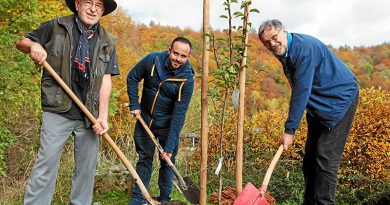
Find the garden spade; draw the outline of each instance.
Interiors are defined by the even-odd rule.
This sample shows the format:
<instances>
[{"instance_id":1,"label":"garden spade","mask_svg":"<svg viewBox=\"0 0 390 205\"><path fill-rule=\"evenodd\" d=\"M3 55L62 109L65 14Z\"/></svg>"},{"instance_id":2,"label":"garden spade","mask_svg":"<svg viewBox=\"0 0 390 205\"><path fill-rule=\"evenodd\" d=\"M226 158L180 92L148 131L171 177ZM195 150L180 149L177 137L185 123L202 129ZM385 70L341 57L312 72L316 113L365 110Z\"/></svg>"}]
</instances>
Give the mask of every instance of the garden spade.
<instances>
[{"instance_id":1,"label":"garden spade","mask_svg":"<svg viewBox=\"0 0 390 205\"><path fill-rule=\"evenodd\" d=\"M178 180L178 186L180 190L186 198L191 204L199 204L200 195L200 191L199 190L188 176L183 178L169 157L163 154L164 152L163 148L161 146L152 132L140 115L137 115L136 117L148 134L158 149L160 154L165 160L166 161Z\"/></svg>"},{"instance_id":2,"label":"garden spade","mask_svg":"<svg viewBox=\"0 0 390 205\"><path fill-rule=\"evenodd\" d=\"M280 145L280 146L277 152L273 158L268 168L262 183L261 190L257 189L253 184L249 182L244 188L243 190L234 202L234 205L272 205L267 202L267 199L265 193L271 177L273 170L283 151L283 145Z\"/></svg>"},{"instance_id":3,"label":"garden spade","mask_svg":"<svg viewBox=\"0 0 390 205\"><path fill-rule=\"evenodd\" d=\"M119 148L107 133L106 133L102 136L114 150L115 152L126 167L132 176L139 187L142 193L142 194L149 203L153 205L157 205L152 199L152 198L148 192L139 176L131 164L120 149ZM77 97L61 78L47 62L45 61L43 65L43 66L52 76L62 88L69 96L79 107L92 123L92 124L96 124L98 122L95 118L89 111L85 106Z\"/></svg>"}]
</instances>

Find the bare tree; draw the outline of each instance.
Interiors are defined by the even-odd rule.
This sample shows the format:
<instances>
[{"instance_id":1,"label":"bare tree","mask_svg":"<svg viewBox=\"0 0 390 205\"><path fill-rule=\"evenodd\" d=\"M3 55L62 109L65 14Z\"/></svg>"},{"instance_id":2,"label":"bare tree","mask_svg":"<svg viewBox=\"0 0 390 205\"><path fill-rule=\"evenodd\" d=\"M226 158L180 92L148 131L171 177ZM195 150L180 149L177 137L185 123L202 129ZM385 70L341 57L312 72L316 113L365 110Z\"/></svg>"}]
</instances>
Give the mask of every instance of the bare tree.
<instances>
[{"instance_id":1,"label":"bare tree","mask_svg":"<svg viewBox=\"0 0 390 205\"><path fill-rule=\"evenodd\" d=\"M200 183L200 205L206 205L207 197L207 163L208 135L209 131L208 126L208 95L207 97L208 89L209 57L209 38L207 35L203 35L203 45L202 68L202 79L201 102L201 160ZM210 33L209 18L209 0L204 0L203 7L203 33Z\"/></svg>"},{"instance_id":2,"label":"bare tree","mask_svg":"<svg viewBox=\"0 0 390 205\"><path fill-rule=\"evenodd\" d=\"M242 32L243 34L242 42L243 50L242 60L240 65L239 76L239 88L240 92L239 97L239 108L238 113L237 132L237 136L236 159L236 190L239 194L242 190L242 173L243 151L243 138L244 118L245 112L244 114L245 105L244 107L245 99L245 93L246 71L247 50L248 38L248 30L249 14L250 12L249 7L251 3L251 0L246 0L248 1L243 2L244 11Z\"/></svg>"}]
</instances>

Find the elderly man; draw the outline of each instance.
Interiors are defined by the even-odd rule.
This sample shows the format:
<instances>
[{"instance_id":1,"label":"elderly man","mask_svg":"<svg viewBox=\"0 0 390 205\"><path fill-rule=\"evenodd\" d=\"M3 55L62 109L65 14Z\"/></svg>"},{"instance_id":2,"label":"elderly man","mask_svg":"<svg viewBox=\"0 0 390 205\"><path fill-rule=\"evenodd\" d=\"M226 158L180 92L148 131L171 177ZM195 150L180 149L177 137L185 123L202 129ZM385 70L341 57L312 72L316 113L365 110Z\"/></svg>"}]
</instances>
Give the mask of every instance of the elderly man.
<instances>
[{"instance_id":1,"label":"elderly man","mask_svg":"<svg viewBox=\"0 0 390 205\"><path fill-rule=\"evenodd\" d=\"M281 141L286 151L293 142L295 132L299 125L305 109L308 125L308 129L303 166L305 185L304 204L335 204L335 190L337 182L337 173L345 145L357 106L359 89L355 77L346 65L318 39L308 35L287 32L281 22L275 19L266 21L260 26L258 35L264 46L275 55L278 60L282 63L283 69L292 89L288 117L285 123L285 129L281 136Z\"/></svg>"},{"instance_id":2,"label":"elderly man","mask_svg":"<svg viewBox=\"0 0 390 205\"><path fill-rule=\"evenodd\" d=\"M74 143L75 165L70 199L69 204L86 205L92 203L93 187L99 144L99 139L96 135L102 135L108 131L108 108L111 91L111 76L119 74L115 45L115 38L99 24L100 17L110 13L116 9L117 5L114 0L66 0L66 4L74 13L73 15L55 18L43 24L37 29L20 38L16 43L16 47L23 52L28 53L34 62L40 65L46 60L61 77L97 119L98 123L92 126L78 107L47 72L43 71L41 86L41 95L43 112L42 117L42 125L40 139L40 146L35 164L25 191L24 204L33 205L47 205L51 204L61 153L66 142L70 135L74 135Z\"/></svg>"},{"instance_id":3,"label":"elderly man","mask_svg":"<svg viewBox=\"0 0 390 205\"><path fill-rule=\"evenodd\" d=\"M175 163L175 157L178 151L179 145L179 135L185 120L185 116L190 102L194 87L194 72L188 61L190 56L191 48L191 44L189 40L183 37L178 37L173 40L168 51L150 53L138 63L134 67L129 73L127 79L127 85L130 104L130 111L135 116L141 115L159 141L164 150L164 154L171 158L172 162ZM135 127L134 137L136 148L139 158L136 168L136 170L146 187L148 186L152 172L152 167L155 145L141 125L138 122ZM174 175L171 169L161 156L160 158L161 166L159 172L158 184L160 189L160 195L157 200L163 203L171 200L170 196L172 188L172 180ZM146 204L138 186L133 187L133 197L130 205ZM139 101L138 91L139 83L142 79L144 80L141 104Z\"/></svg>"}]
</instances>

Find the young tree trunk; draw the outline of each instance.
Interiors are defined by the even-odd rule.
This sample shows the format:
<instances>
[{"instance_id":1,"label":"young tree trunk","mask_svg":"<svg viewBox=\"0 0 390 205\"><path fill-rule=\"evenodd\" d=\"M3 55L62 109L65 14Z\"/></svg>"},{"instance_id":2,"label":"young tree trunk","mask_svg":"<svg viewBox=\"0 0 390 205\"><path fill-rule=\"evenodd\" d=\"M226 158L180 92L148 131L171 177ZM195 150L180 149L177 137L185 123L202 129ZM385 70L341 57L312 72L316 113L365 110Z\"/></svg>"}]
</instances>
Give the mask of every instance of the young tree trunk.
<instances>
[{"instance_id":1,"label":"young tree trunk","mask_svg":"<svg viewBox=\"0 0 390 205\"><path fill-rule=\"evenodd\" d=\"M232 46L233 42L232 25L232 20L231 3L229 0L228 2L227 10L228 14L228 32L229 39L228 41L229 51L230 67L233 63L233 50ZM224 134L225 116L225 112L227 104L227 100L229 89L227 84L225 91L222 114L221 126L220 145L220 157L223 158L223 140ZM219 179L218 200L218 205L222 205L222 199L223 183L223 179L222 172L221 169L218 175Z\"/></svg>"},{"instance_id":2,"label":"young tree trunk","mask_svg":"<svg viewBox=\"0 0 390 205\"><path fill-rule=\"evenodd\" d=\"M226 88L223 102L222 117L221 122L220 141L220 156L223 160L223 140L224 134L225 118L225 114L227 105L227 101L229 89L227 88ZM222 205L222 196L223 184L222 167L218 174L219 180L218 199L218 204L221 205ZM223 163L223 161L220 162Z\"/></svg>"},{"instance_id":3,"label":"young tree trunk","mask_svg":"<svg viewBox=\"0 0 390 205\"><path fill-rule=\"evenodd\" d=\"M246 5L244 11L243 34L243 58L240 66L239 77L239 92L240 90L239 99L238 121L237 126L237 136L236 159L236 190L238 194L242 191L242 173L243 151L243 139L244 117L244 106L245 92L246 70L246 58L247 54L248 34L249 7L252 0L247 0Z\"/></svg>"},{"instance_id":4,"label":"young tree trunk","mask_svg":"<svg viewBox=\"0 0 390 205\"><path fill-rule=\"evenodd\" d=\"M209 36L203 35L203 44L202 67L202 77L201 100L201 153L200 188L200 205L206 205L207 197L207 166L208 134L209 133L208 126L208 100L207 96L208 90L208 76L209 70L208 66L209 62ZM209 34L210 33L209 18L209 0L203 0L203 34Z\"/></svg>"}]
</instances>

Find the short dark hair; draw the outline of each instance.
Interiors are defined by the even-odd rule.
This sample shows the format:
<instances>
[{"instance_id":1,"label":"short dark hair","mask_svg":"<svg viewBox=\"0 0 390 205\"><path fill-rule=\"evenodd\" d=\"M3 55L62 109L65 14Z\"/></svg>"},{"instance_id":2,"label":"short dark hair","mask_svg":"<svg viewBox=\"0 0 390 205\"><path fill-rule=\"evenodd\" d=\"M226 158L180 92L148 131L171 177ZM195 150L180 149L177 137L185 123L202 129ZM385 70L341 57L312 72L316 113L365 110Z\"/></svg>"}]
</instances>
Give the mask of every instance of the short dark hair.
<instances>
[{"instance_id":1,"label":"short dark hair","mask_svg":"<svg viewBox=\"0 0 390 205\"><path fill-rule=\"evenodd\" d=\"M172 48L175 42L181 42L189 45L191 51L192 49L192 45L190 41L186 38L181 36L177 37L172 41L172 42L170 47Z\"/></svg>"}]
</instances>

